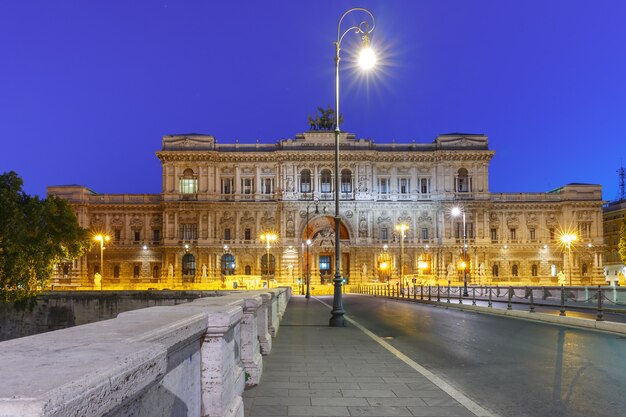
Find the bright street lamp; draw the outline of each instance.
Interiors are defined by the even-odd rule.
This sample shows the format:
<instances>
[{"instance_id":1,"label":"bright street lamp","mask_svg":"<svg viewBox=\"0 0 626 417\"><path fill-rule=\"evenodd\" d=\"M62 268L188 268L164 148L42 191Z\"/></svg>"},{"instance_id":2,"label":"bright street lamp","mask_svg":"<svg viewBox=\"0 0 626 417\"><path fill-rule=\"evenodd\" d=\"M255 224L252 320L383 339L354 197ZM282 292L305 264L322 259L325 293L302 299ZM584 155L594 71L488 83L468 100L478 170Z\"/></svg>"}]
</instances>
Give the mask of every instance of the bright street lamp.
<instances>
[{"instance_id":1,"label":"bright street lamp","mask_svg":"<svg viewBox=\"0 0 626 417\"><path fill-rule=\"evenodd\" d=\"M451 211L452 216L457 217L462 214L463 234L463 260L462 264L463 270L463 281L464 285L463 296L469 296L467 286L467 256L466 233L466 219L465 210L458 207L453 207Z\"/></svg>"},{"instance_id":2,"label":"bright street lamp","mask_svg":"<svg viewBox=\"0 0 626 417\"><path fill-rule=\"evenodd\" d=\"M331 312L331 317L329 321L329 326L334 327L345 327L344 310L342 300L342 291L340 239L340 219L339 206L340 188L339 165L339 135L340 131L339 122L340 118L339 99L339 69L341 42L346 34L353 32L361 36L363 50L367 49L367 52L362 51L360 62L364 69L371 68L374 64L373 54L370 48L370 37L375 25L374 15L368 10L364 8L352 8L345 12L341 17L338 23L337 32L337 38L335 44L335 122L334 130L335 134L335 179L334 183L335 189L335 266L334 287L333 308ZM371 20L371 28L368 21L363 21L355 26L351 26L342 33L341 30L341 24L344 18L349 14L358 11L363 12L367 14Z\"/></svg>"},{"instance_id":3,"label":"bright street lamp","mask_svg":"<svg viewBox=\"0 0 626 417\"><path fill-rule=\"evenodd\" d=\"M572 286L572 268L571 247L573 242L577 240L577 235L572 233L570 234L563 234L560 239L563 244L567 246L568 252L568 263L569 281L569 285Z\"/></svg>"},{"instance_id":4,"label":"bright street lamp","mask_svg":"<svg viewBox=\"0 0 626 417\"><path fill-rule=\"evenodd\" d=\"M276 241L278 237L276 234L270 232L266 232L268 233L261 234L260 239L266 241L267 255L266 254L267 270L267 276L266 280L267 282L267 288L270 288L270 252L271 242L272 242Z\"/></svg>"},{"instance_id":5,"label":"bright street lamp","mask_svg":"<svg viewBox=\"0 0 626 417\"><path fill-rule=\"evenodd\" d=\"M409 228L408 224L403 223L396 226L396 230L400 232L400 243L401 247L400 256L400 291L402 292L404 288L404 281L403 274L404 270L403 265L403 259L404 243L405 233Z\"/></svg>"},{"instance_id":6,"label":"bright street lamp","mask_svg":"<svg viewBox=\"0 0 626 417\"><path fill-rule=\"evenodd\" d=\"M100 288L102 291L102 283L104 271L103 255L104 247L104 241L108 242L110 240L110 236L105 234L98 234L94 236L94 240L99 242L100 246L100 273L101 277Z\"/></svg>"}]
</instances>

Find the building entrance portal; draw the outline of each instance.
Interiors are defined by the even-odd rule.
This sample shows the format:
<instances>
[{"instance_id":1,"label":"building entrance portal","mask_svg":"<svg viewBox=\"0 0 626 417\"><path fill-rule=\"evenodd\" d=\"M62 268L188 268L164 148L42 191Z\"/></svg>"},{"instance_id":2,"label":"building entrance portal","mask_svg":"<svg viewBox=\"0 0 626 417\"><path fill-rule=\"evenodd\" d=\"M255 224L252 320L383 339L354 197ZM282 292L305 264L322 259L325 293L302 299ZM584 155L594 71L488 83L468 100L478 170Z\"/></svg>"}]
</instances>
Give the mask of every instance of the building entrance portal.
<instances>
[{"instance_id":1,"label":"building entrance portal","mask_svg":"<svg viewBox=\"0 0 626 417\"><path fill-rule=\"evenodd\" d=\"M326 284L331 284L334 277L335 255L335 219L331 216L319 216L309 221L307 229L306 225L302 233L302 241L305 242L310 238L311 244L309 248L311 283ZM342 257L341 262L342 276L347 278L349 274L350 255L342 250ZM340 225L340 237L341 241L350 241L350 236L348 230L342 221ZM307 261L303 259L303 264L306 265ZM341 249L345 249L344 244Z\"/></svg>"}]
</instances>

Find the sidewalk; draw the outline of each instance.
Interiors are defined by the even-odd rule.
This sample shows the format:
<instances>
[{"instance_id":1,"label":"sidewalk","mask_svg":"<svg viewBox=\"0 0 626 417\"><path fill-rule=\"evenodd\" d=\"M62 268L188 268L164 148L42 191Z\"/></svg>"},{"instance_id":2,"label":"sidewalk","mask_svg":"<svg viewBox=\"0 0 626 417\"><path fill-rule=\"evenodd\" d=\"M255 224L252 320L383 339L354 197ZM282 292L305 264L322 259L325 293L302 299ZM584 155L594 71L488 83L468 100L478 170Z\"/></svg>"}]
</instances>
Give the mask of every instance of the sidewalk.
<instances>
[{"instance_id":1,"label":"sidewalk","mask_svg":"<svg viewBox=\"0 0 626 417\"><path fill-rule=\"evenodd\" d=\"M348 321L346 328L329 328L330 309L315 299L308 300L300 296L293 296L288 306L270 355L264 357L264 370L260 384L244 393L245 416L253 417L262 416L417 416L434 417L475 415L427 378L412 368ZM321 297L324 301L332 303L332 297Z\"/></svg>"}]
</instances>

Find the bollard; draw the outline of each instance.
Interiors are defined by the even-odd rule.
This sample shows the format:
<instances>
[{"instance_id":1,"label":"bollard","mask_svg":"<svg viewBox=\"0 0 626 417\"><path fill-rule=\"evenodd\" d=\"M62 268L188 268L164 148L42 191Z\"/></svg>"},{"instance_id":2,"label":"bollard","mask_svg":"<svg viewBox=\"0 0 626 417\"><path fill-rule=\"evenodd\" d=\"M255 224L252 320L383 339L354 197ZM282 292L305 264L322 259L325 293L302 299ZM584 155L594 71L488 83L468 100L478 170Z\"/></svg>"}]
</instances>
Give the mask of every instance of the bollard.
<instances>
[{"instance_id":1,"label":"bollard","mask_svg":"<svg viewBox=\"0 0 626 417\"><path fill-rule=\"evenodd\" d=\"M488 307L492 307L492 291L491 287L488 287Z\"/></svg>"},{"instance_id":2,"label":"bollard","mask_svg":"<svg viewBox=\"0 0 626 417\"><path fill-rule=\"evenodd\" d=\"M440 284L437 284L437 302L440 302Z\"/></svg>"},{"instance_id":3,"label":"bollard","mask_svg":"<svg viewBox=\"0 0 626 417\"><path fill-rule=\"evenodd\" d=\"M511 287L509 287L508 294L508 299L507 310L512 310L512 300L513 288Z\"/></svg>"},{"instance_id":4,"label":"bollard","mask_svg":"<svg viewBox=\"0 0 626 417\"><path fill-rule=\"evenodd\" d=\"M473 287L472 290L472 305L476 306L476 287Z\"/></svg>"},{"instance_id":5,"label":"bollard","mask_svg":"<svg viewBox=\"0 0 626 417\"><path fill-rule=\"evenodd\" d=\"M533 292L531 287L530 292L530 313L534 313L535 311L534 301L534 297Z\"/></svg>"},{"instance_id":6,"label":"bollard","mask_svg":"<svg viewBox=\"0 0 626 417\"><path fill-rule=\"evenodd\" d=\"M565 286L561 285L561 296L560 311L559 315L561 316L565 316L566 315L565 310L565 292L564 287Z\"/></svg>"},{"instance_id":7,"label":"bollard","mask_svg":"<svg viewBox=\"0 0 626 417\"><path fill-rule=\"evenodd\" d=\"M601 286L598 286L597 294L598 304L598 309L596 321L603 321L603 316L602 297L603 297L602 292Z\"/></svg>"}]
</instances>

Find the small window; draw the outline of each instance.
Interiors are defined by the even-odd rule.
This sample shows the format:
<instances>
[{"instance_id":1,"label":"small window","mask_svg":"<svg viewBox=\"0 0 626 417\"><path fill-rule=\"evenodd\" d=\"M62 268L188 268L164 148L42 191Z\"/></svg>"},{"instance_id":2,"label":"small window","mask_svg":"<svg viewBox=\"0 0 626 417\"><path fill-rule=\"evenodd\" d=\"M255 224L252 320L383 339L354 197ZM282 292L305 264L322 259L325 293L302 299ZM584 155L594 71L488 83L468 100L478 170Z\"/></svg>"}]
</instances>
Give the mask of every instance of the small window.
<instances>
[{"instance_id":1,"label":"small window","mask_svg":"<svg viewBox=\"0 0 626 417\"><path fill-rule=\"evenodd\" d=\"M273 178L265 178L261 180L261 185L262 191L261 189L262 194L273 194L274 185L274 181Z\"/></svg>"},{"instance_id":2,"label":"small window","mask_svg":"<svg viewBox=\"0 0 626 417\"><path fill-rule=\"evenodd\" d=\"M401 194L409 194L410 192L410 178L399 178L398 181L398 193Z\"/></svg>"},{"instance_id":3,"label":"small window","mask_svg":"<svg viewBox=\"0 0 626 417\"><path fill-rule=\"evenodd\" d=\"M307 169L301 171L300 178L300 192L303 193L310 193L311 191L311 171Z\"/></svg>"},{"instance_id":4,"label":"small window","mask_svg":"<svg viewBox=\"0 0 626 417\"><path fill-rule=\"evenodd\" d=\"M155 279L160 277L160 269L158 265L154 265L152 271L152 277L155 278Z\"/></svg>"},{"instance_id":5,"label":"small window","mask_svg":"<svg viewBox=\"0 0 626 417\"><path fill-rule=\"evenodd\" d=\"M469 178L467 169L463 168L462 168L458 170L457 179L457 192L469 192L470 190Z\"/></svg>"},{"instance_id":6,"label":"small window","mask_svg":"<svg viewBox=\"0 0 626 417\"><path fill-rule=\"evenodd\" d=\"M517 277L518 275L518 265L514 264L513 266L512 264L511 272L513 277Z\"/></svg>"},{"instance_id":7,"label":"small window","mask_svg":"<svg viewBox=\"0 0 626 417\"><path fill-rule=\"evenodd\" d=\"M246 228L244 231L244 239L247 240L251 240L251 230L250 228Z\"/></svg>"},{"instance_id":8,"label":"small window","mask_svg":"<svg viewBox=\"0 0 626 417\"><path fill-rule=\"evenodd\" d=\"M136 231L138 230L134 231L134 240L135 242L139 242L141 239L140 235L140 231Z\"/></svg>"},{"instance_id":9,"label":"small window","mask_svg":"<svg viewBox=\"0 0 626 417\"><path fill-rule=\"evenodd\" d=\"M498 241L498 237L497 228L491 228L490 231L491 236L491 240L492 242L496 242Z\"/></svg>"},{"instance_id":10,"label":"small window","mask_svg":"<svg viewBox=\"0 0 626 417\"><path fill-rule=\"evenodd\" d=\"M183 194L196 194L198 186L198 181L192 169L187 169L183 172L183 176L180 180L180 192Z\"/></svg>"},{"instance_id":11,"label":"small window","mask_svg":"<svg viewBox=\"0 0 626 417\"><path fill-rule=\"evenodd\" d=\"M421 231L422 231L421 235L423 240L428 240L429 238L429 229L427 228L422 228Z\"/></svg>"},{"instance_id":12,"label":"small window","mask_svg":"<svg viewBox=\"0 0 626 417\"><path fill-rule=\"evenodd\" d=\"M241 184L242 194L249 195L254 193L253 179L251 178L242 178L241 180Z\"/></svg>"},{"instance_id":13,"label":"small window","mask_svg":"<svg viewBox=\"0 0 626 417\"><path fill-rule=\"evenodd\" d=\"M494 264L492 267L492 276L494 277L498 277L499 275L499 268L497 264Z\"/></svg>"},{"instance_id":14,"label":"small window","mask_svg":"<svg viewBox=\"0 0 626 417\"><path fill-rule=\"evenodd\" d=\"M221 181L221 193L224 194L228 195L230 194L234 194L234 179L232 178L222 178Z\"/></svg>"},{"instance_id":15,"label":"small window","mask_svg":"<svg viewBox=\"0 0 626 417\"><path fill-rule=\"evenodd\" d=\"M377 179L378 193L381 194L389 194L390 192L390 178L380 177Z\"/></svg>"},{"instance_id":16,"label":"small window","mask_svg":"<svg viewBox=\"0 0 626 417\"><path fill-rule=\"evenodd\" d=\"M510 240L512 241L516 241L516 229L514 228L510 228Z\"/></svg>"},{"instance_id":17,"label":"small window","mask_svg":"<svg viewBox=\"0 0 626 417\"><path fill-rule=\"evenodd\" d=\"M386 227L381 227L380 230L380 240L387 241L388 239L388 228Z\"/></svg>"},{"instance_id":18,"label":"small window","mask_svg":"<svg viewBox=\"0 0 626 417\"><path fill-rule=\"evenodd\" d=\"M319 267L320 271L330 271L331 267L330 262L331 264L331 257L329 256L323 255L319 257Z\"/></svg>"},{"instance_id":19,"label":"small window","mask_svg":"<svg viewBox=\"0 0 626 417\"><path fill-rule=\"evenodd\" d=\"M535 277L538 275L538 268L536 264L533 264L531 267L531 274L534 278Z\"/></svg>"},{"instance_id":20,"label":"small window","mask_svg":"<svg viewBox=\"0 0 626 417\"><path fill-rule=\"evenodd\" d=\"M530 239L531 241L535 241L536 239L536 233L534 228L530 228L529 231Z\"/></svg>"},{"instance_id":21,"label":"small window","mask_svg":"<svg viewBox=\"0 0 626 417\"><path fill-rule=\"evenodd\" d=\"M225 228L224 231L224 240L227 241L231 240L231 229L229 228Z\"/></svg>"},{"instance_id":22,"label":"small window","mask_svg":"<svg viewBox=\"0 0 626 417\"><path fill-rule=\"evenodd\" d=\"M115 265L113 269L113 277L115 278L119 278L120 274L120 267L119 265Z\"/></svg>"},{"instance_id":23,"label":"small window","mask_svg":"<svg viewBox=\"0 0 626 417\"><path fill-rule=\"evenodd\" d=\"M244 268L244 274L247 275L251 275L251 267L250 265L246 265Z\"/></svg>"},{"instance_id":24,"label":"small window","mask_svg":"<svg viewBox=\"0 0 626 417\"><path fill-rule=\"evenodd\" d=\"M182 240L197 240L197 224L190 224L184 223L179 225L179 239Z\"/></svg>"},{"instance_id":25,"label":"small window","mask_svg":"<svg viewBox=\"0 0 626 417\"><path fill-rule=\"evenodd\" d=\"M421 178L423 179L420 179L420 191L422 194L426 194L430 192L430 188L429 179L425 178Z\"/></svg>"},{"instance_id":26,"label":"small window","mask_svg":"<svg viewBox=\"0 0 626 417\"><path fill-rule=\"evenodd\" d=\"M139 278L140 274L140 267L137 265L136 264L133 268L133 277L135 278Z\"/></svg>"},{"instance_id":27,"label":"small window","mask_svg":"<svg viewBox=\"0 0 626 417\"><path fill-rule=\"evenodd\" d=\"M350 170L345 169L341 171L341 192L344 193L351 193L352 191L352 174Z\"/></svg>"},{"instance_id":28,"label":"small window","mask_svg":"<svg viewBox=\"0 0 626 417\"><path fill-rule=\"evenodd\" d=\"M155 241L156 242L161 240L160 233L160 229L154 229L153 232L153 241Z\"/></svg>"},{"instance_id":29,"label":"small window","mask_svg":"<svg viewBox=\"0 0 626 417\"><path fill-rule=\"evenodd\" d=\"M321 171L320 180L320 189L322 193L327 193L331 192L332 189L331 184L332 174L331 176L331 171L327 169L325 169Z\"/></svg>"},{"instance_id":30,"label":"small window","mask_svg":"<svg viewBox=\"0 0 626 417\"><path fill-rule=\"evenodd\" d=\"M119 229L115 229L114 232L114 240L115 242L119 242L121 239L121 230Z\"/></svg>"}]
</instances>

